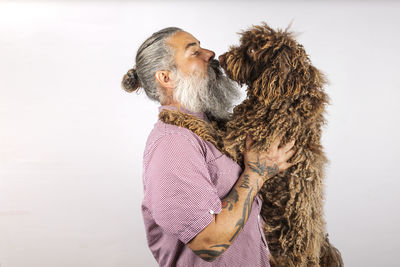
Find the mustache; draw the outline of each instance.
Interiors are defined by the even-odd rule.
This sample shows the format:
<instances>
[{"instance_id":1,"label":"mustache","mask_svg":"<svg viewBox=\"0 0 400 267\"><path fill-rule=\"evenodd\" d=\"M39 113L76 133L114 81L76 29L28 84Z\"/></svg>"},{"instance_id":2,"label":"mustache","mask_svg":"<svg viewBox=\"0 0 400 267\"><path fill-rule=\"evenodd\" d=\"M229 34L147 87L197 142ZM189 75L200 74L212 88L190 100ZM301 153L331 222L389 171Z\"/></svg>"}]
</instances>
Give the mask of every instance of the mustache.
<instances>
[{"instance_id":1,"label":"mustache","mask_svg":"<svg viewBox=\"0 0 400 267\"><path fill-rule=\"evenodd\" d=\"M214 72L216 75L217 80L222 74L222 69L218 60L214 59L209 63L209 68L211 68Z\"/></svg>"}]
</instances>

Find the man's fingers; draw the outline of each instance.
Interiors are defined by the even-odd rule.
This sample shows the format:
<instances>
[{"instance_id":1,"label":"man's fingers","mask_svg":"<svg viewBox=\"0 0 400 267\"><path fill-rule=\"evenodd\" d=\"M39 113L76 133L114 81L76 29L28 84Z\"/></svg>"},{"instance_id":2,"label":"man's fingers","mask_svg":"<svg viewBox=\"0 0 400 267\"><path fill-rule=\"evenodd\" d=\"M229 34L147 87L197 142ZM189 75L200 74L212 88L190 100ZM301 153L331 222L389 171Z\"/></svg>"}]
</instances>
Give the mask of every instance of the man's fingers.
<instances>
[{"instance_id":1,"label":"man's fingers","mask_svg":"<svg viewBox=\"0 0 400 267\"><path fill-rule=\"evenodd\" d=\"M272 149L271 153L272 152L278 151L277 150L282 138L283 138L284 134L280 134L282 135L276 137L274 141L272 142L271 147L271 151Z\"/></svg>"},{"instance_id":2,"label":"man's fingers","mask_svg":"<svg viewBox=\"0 0 400 267\"><path fill-rule=\"evenodd\" d=\"M295 144L295 140L293 140L284 145L281 149L285 152L289 151L294 145Z\"/></svg>"},{"instance_id":3,"label":"man's fingers","mask_svg":"<svg viewBox=\"0 0 400 267\"><path fill-rule=\"evenodd\" d=\"M295 163L291 163L285 162L284 164L283 162L281 169L285 170L293 166Z\"/></svg>"},{"instance_id":4,"label":"man's fingers","mask_svg":"<svg viewBox=\"0 0 400 267\"><path fill-rule=\"evenodd\" d=\"M286 161L292 157L295 152L296 151L292 149L288 151L287 151L284 156L283 159L285 161Z\"/></svg>"},{"instance_id":5,"label":"man's fingers","mask_svg":"<svg viewBox=\"0 0 400 267\"><path fill-rule=\"evenodd\" d=\"M246 142L246 149L247 151L251 149L250 148L254 141L252 139L250 135L247 135Z\"/></svg>"},{"instance_id":6,"label":"man's fingers","mask_svg":"<svg viewBox=\"0 0 400 267\"><path fill-rule=\"evenodd\" d=\"M296 151L293 149L292 149L288 151L284 154L283 153L282 160L282 161L286 161L291 158Z\"/></svg>"}]
</instances>

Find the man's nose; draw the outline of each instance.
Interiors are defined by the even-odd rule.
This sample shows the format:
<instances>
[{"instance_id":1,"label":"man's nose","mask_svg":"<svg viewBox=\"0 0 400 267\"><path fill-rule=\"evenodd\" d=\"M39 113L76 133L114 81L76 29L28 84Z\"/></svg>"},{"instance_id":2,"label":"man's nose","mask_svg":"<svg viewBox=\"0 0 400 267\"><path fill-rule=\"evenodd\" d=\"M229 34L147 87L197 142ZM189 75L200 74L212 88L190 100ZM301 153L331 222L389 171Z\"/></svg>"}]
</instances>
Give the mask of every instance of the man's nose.
<instances>
[{"instance_id":1,"label":"man's nose","mask_svg":"<svg viewBox=\"0 0 400 267\"><path fill-rule=\"evenodd\" d=\"M212 51L207 49L204 49L205 53L204 52L204 57L205 61L209 62L210 60L214 59L215 55L216 54Z\"/></svg>"}]
</instances>

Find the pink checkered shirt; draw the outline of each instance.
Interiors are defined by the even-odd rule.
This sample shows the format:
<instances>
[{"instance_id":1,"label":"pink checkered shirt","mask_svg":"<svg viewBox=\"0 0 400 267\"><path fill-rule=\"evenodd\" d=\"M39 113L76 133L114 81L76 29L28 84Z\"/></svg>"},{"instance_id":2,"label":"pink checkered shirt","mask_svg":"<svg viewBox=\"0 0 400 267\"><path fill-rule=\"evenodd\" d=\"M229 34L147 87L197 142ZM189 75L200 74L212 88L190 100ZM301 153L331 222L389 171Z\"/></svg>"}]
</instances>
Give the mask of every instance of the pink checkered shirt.
<instances>
[{"instance_id":1,"label":"pink checkered shirt","mask_svg":"<svg viewBox=\"0 0 400 267\"><path fill-rule=\"evenodd\" d=\"M228 157L220 152L212 143L205 141L188 129L168 124L158 120L148 138L143 156L143 181L144 197L142 203L142 212L148 245L152 253L160 266L180 266L184 267L197 266L269 266L269 252L267 244L262 228L263 221L260 215L261 205L261 200L258 195L254 200L248 220L244 227L227 250L213 262L205 261L195 254L186 244L207 226L213 219L213 214L218 214L222 210L221 201L230 191L239 177L242 171L241 167ZM207 121L207 117L201 112L192 112L182 108L183 112L188 113ZM177 110L175 106L159 106L159 111L165 108Z\"/></svg>"}]
</instances>

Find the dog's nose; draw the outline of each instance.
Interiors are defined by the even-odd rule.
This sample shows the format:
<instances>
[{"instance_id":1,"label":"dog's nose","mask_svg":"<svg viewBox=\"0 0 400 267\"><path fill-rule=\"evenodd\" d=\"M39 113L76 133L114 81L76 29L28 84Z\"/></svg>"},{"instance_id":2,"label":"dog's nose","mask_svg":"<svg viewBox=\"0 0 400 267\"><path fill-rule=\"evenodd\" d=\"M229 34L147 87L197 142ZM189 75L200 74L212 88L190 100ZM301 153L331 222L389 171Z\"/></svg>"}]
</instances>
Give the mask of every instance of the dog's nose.
<instances>
[{"instance_id":1,"label":"dog's nose","mask_svg":"<svg viewBox=\"0 0 400 267\"><path fill-rule=\"evenodd\" d=\"M222 55L221 55L218 57L220 65L222 66L220 67L224 67L225 65L225 58L223 53Z\"/></svg>"},{"instance_id":2,"label":"dog's nose","mask_svg":"<svg viewBox=\"0 0 400 267\"><path fill-rule=\"evenodd\" d=\"M204 53L202 53L203 57L202 55L203 60L206 60L204 61L209 62L213 60L215 56L215 52L211 51L212 50L204 49L204 48L202 49Z\"/></svg>"}]
</instances>

